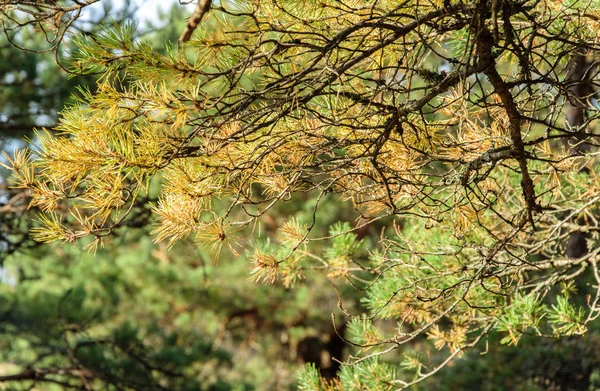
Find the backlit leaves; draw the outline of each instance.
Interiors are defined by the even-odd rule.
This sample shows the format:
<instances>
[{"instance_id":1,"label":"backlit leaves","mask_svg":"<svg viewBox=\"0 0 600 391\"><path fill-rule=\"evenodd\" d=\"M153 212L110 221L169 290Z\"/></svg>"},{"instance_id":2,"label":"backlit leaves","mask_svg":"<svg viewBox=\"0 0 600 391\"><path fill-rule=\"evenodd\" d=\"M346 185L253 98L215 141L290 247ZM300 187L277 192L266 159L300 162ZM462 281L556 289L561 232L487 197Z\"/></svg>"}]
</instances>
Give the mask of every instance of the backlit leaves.
<instances>
[{"instance_id":1,"label":"backlit leaves","mask_svg":"<svg viewBox=\"0 0 600 391\"><path fill-rule=\"evenodd\" d=\"M64 110L55 131L40 131L38 156L20 151L11 162L14 186L31 189L32 205L41 209L40 226L34 233L39 240L69 242L91 234L95 243L128 221L132 210L153 185L161 189L152 211L155 219L154 238L170 245L190 237L216 259L224 247L236 256L242 243L256 243L248 252L252 281L291 286L316 269L365 293L361 300L373 320L388 319L397 323L388 340L375 328L353 326L363 356L341 370L341 388L392 389L407 385L391 368L377 364L376 356L426 333L435 348L448 348L451 356L476 343L492 328L504 333L503 343L517 344L523 333L569 335L585 331L585 311L551 290L559 281L574 279L597 261L600 250L593 248L579 257L566 257L564 249L572 234L596 230L600 183L594 172L593 154L574 152L571 139L585 136L577 132L598 123L598 109L585 100L586 126L565 125L566 112L575 106L569 52L583 56L597 49L597 2L542 2L502 8L502 18L496 20L487 2L276 1L219 2L196 33L195 39L159 54L147 43L135 40L133 25L110 26L99 36L78 38L79 49L71 69L102 74L95 92L81 91L78 103ZM269 212L297 200L306 204L306 216L277 221ZM324 200L349 204L354 210L343 217L326 215ZM243 241L262 220L272 228L267 239ZM404 361L416 380L426 377L421 359ZM300 381L306 388L320 381L308 367ZM598 79L596 65L589 65L589 78ZM319 223L344 220L328 228ZM592 136L586 145L596 148Z\"/></svg>"}]
</instances>

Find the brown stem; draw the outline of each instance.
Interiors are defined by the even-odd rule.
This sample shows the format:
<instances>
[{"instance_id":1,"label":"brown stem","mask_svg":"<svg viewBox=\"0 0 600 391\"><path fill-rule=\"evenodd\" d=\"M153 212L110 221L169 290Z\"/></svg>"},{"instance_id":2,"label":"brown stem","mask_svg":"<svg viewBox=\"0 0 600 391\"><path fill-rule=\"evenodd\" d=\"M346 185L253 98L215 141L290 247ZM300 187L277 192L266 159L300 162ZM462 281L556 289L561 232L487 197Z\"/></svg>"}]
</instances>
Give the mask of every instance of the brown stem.
<instances>
[{"instance_id":1,"label":"brown stem","mask_svg":"<svg viewBox=\"0 0 600 391\"><path fill-rule=\"evenodd\" d=\"M536 202L536 197L533 183L528 169L525 148L521 133L521 115L510 91L510 90L496 69L496 63L492 53L492 49L494 45L494 38L481 21L477 39L479 59L484 67L483 73L487 76L494 89L494 92L498 95L509 118L510 134L515 155L520 167L522 178L521 184L528 211L528 220L535 231L535 225L533 219L533 212L540 212L541 208Z\"/></svg>"},{"instance_id":2,"label":"brown stem","mask_svg":"<svg viewBox=\"0 0 600 391\"><path fill-rule=\"evenodd\" d=\"M193 33L206 14L208 13L211 7L212 1L210 0L199 0L197 5L195 9L179 39L181 42L185 42L189 41Z\"/></svg>"}]
</instances>

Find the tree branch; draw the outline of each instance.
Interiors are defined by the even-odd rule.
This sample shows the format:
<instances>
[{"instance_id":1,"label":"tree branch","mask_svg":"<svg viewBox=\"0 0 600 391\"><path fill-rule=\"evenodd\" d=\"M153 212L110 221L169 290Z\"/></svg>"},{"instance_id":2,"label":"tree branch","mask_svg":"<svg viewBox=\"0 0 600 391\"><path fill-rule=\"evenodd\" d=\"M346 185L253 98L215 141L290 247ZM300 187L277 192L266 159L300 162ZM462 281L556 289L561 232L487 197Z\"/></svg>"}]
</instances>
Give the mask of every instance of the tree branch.
<instances>
[{"instance_id":1,"label":"tree branch","mask_svg":"<svg viewBox=\"0 0 600 391\"><path fill-rule=\"evenodd\" d=\"M533 183L527 165L527 158L524 144L521 133L521 115L510 91L508 87L496 69L496 64L492 52L494 41L492 34L488 31L482 20L479 25L480 29L478 33L478 52L481 62L484 67L483 73L488 77L490 84L494 87L494 92L498 95L509 118L510 134L514 151L520 167L522 179L521 184L528 211L528 220L535 231L535 225L533 219L533 211L538 212L542 210L536 202L536 197Z\"/></svg>"},{"instance_id":2,"label":"tree branch","mask_svg":"<svg viewBox=\"0 0 600 391\"><path fill-rule=\"evenodd\" d=\"M181 42L185 42L189 41L193 33L206 14L210 11L212 2L212 0L199 0L197 5L195 9L179 39Z\"/></svg>"}]
</instances>

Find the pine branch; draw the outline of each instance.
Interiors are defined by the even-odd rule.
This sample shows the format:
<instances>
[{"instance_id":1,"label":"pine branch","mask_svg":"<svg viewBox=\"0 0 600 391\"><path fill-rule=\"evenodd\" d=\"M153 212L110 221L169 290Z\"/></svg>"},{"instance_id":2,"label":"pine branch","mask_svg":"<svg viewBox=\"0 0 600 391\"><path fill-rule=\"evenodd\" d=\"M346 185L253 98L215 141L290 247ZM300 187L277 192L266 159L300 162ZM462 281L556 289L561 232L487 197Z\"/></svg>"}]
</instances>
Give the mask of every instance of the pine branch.
<instances>
[{"instance_id":1,"label":"pine branch","mask_svg":"<svg viewBox=\"0 0 600 391\"><path fill-rule=\"evenodd\" d=\"M193 33L206 14L210 11L212 2L211 0L199 0L197 5L195 9L179 39L181 42L185 42L189 41Z\"/></svg>"}]
</instances>

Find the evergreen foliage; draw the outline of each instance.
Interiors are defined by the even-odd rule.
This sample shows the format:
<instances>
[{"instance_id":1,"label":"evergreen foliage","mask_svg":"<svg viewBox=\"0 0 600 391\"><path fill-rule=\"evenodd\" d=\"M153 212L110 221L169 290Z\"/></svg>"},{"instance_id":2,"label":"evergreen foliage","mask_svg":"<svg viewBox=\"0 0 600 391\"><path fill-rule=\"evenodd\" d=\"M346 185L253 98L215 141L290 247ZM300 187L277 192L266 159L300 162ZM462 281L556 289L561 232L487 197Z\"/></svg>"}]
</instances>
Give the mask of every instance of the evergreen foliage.
<instances>
[{"instance_id":1,"label":"evergreen foliage","mask_svg":"<svg viewBox=\"0 0 600 391\"><path fill-rule=\"evenodd\" d=\"M161 195L151 204L154 239L170 247L190 238L215 259L248 251L252 281L295 287L311 274L322 272L335 284L339 310L349 321L349 340L357 347L333 380L320 377L315 366L308 366L299 374L300 389L389 390L406 388L426 380L468 349L482 345L495 330L502 334L501 343L516 345L524 335L563 337L582 334L600 314L600 274L597 269L600 189L597 155L597 106L600 3L596 1L511 0L481 1L416 1L259 0L216 2L189 42L173 44L160 53L153 44L137 38L134 23L108 24L101 33L76 36L71 73L100 75L94 90L81 88L77 102L64 108L56 127L37 132L38 145L7 157L14 187L30 190L33 205L41 210L33 235L37 241L70 243L85 240L93 253L122 227L136 222L156 187ZM259 224L275 220L277 210L301 199L305 208L264 238ZM328 201L350 206L354 210L338 222L328 217ZM350 288L357 291L367 314L344 305ZM427 347L403 348L425 336L444 356L426 354ZM578 288L590 295L583 303L573 297ZM364 234L372 226L380 232Z\"/></svg>"}]
</instances>

